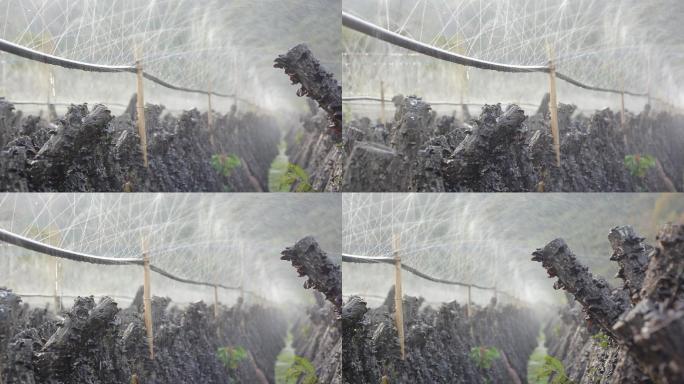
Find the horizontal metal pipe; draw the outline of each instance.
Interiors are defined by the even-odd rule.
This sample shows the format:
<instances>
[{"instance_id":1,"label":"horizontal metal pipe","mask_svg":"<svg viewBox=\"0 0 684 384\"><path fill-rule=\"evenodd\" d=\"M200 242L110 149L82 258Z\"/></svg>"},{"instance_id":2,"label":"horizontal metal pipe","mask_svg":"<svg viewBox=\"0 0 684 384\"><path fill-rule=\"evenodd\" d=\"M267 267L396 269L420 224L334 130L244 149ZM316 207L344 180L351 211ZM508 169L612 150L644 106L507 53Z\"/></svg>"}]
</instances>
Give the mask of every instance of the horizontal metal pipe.
<instances>
[{"instance_id":1,"label":"horizontal metal pipe","mask_svg":"<svg viewBox=\"0 0 684 384\"><path fill-rule=\"evenodd\" d=\"M402 263L401 268L417 276L425 279L431 281L444 284L468 287L468 286L484 290L496 290L495 287L488 287L475 284L468 284L460 282L437 278L426 274L414 268ZM376 257L357 255L348 254L342 253L342 262L363 263L377 263L394 264L395 260L390 257Z\"/></svg>"},{"instance_id":2,"label":"horizontal metal pipe","mask_svg":"<svg viewBox=\"0 0 684 384\"><path fill-rule=\"evenodd\" d=\"M385 29L343 11L342 13L343 25L356 31L400 47L419 53L442 60L467 66L472 67L489 70L494 70L504 72L538 72L549 73L551 69L547 66L523 66L498 63L477 59L461 55L435 47ZM555 76L575 86L594 91L614 93L618 94L623 93L633 96L644 97L649 95L646 93L641 93L604 88L587 85L557 71Z\"/></svg>"},{"instance_id":3,"label":"horizontal metal pipe","mask_svg":"<svg viewBox=\"0 0 684 384\"><path fill-rule=\"evenodd\" d=\"M83 253L66 250L61 248L45 244L40 242L14 233L0 228L0 241L2 241L26 249L51 256L81 262L104 265L134 265L143 266L143 258L116 258L96 256ZM229 286L221 284L193 280L177 276L161 268L154 265L150 265L151 270L163 276L176 281L188 284L212 287L219 287L228 290L239 290L240 287Z\"/></svg>"},{"instance_id":4,"label":"horizontal metal pipe","mask_svg":"<svg viewBox=\"0 0 684 384\"><path fill-rule=\"evenodd\" d=\"M505 72L549 72L549 66L527 66L509 65L471 58L441 49L418 41L377 26L362 19L342 11L342 17L343 25L356 31L395 45L429 56L442 60L482 69L493 70Z\"/></svg>"},{"instance_id":5,"label":"horizontal metal pipe","mask_svg":"<svg viewBox=\"0 0 684 384\"><path fill-rule=\"evenodd\" d=\"M136 73L136 66L116 66L95 64L63 58L34 50L8 41L0 38L0 50L9 53L31 60L70 69L77 69L85 71L106 73L121 72ZM143 76L147 79L167 88L185 92L204 94L209 94L210 92L202 90L183 87L174 85L144 71ZM211 94L219 97L234 98L238 98L233 94L225 94L211 91ZM239 99L242 101L251 104L251 103L243 99Z\"/></svg>"}]
</instances>

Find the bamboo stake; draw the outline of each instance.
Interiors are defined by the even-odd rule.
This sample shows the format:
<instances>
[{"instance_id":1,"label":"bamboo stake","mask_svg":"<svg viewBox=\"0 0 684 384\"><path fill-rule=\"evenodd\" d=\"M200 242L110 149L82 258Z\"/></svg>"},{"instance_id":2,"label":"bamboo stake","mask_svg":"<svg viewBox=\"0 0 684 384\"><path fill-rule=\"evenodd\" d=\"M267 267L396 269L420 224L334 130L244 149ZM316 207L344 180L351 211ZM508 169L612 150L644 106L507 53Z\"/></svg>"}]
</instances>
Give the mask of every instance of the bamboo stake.
<instances>
[{"instance_id":1,"label":"bamboo stake","mask_svg":"<svg viewBox=\"0 0 684 384\"><path fill-rule=\"evenodd\" d=\"M624 86L623 89L621 93L621 127L624 132L626 125L625 110L624 91Z\"/></svg>"},{"instance_id":2,"label":"bamboo stake","mask_svg":"<svg viewBox=\"0 0 684 384\"><path fill-rule=\"evenodd\" d=\"M51 65L46 65L47 85L47 115L50 120L56 116L51 116L50 110L51 100L56 96L54 76L54 73ZM52 54L54 50L53 36L48 32L43 36L43 51L48 54Z\"/></svg>"},{"instance_id":3,"label":"bamboo stake","mask_svg":"<svg viewBox=\"0 0 684 384\"><path fill-rule=\"evenodd\" d=\"M401 360L405 360L405 342L404 335L403 312L403 299L402 290L401 267L401 257L398 251L399 247L399 237L394 234L393 240L395 267L395 315L396 325L398 333L401 353Z\"/></svg>"},{"instance_id":4,"label":"bamboo stake","mask_svg":"<svg viewBox=\"0 0 684 384\"><path fill-rule=\"evenodd\" d=\"M472 314L471 311L471 287L469 284L467 287L467 301L466 314L467 318L470 318Z\"/></svg>"},{"instance_id":5,"label":"bamboo stake","mask_svg":"<svg viewBox=\"0 0 684 384\"><path fill-rule=\"evenodd\" d=\"M218 317L218 288L215 284L214 286L214 318L217 319Z\"/></svg>"},{"instance_id":6,"label":"bamboo stake","mask_svg":"<svg viewBox=\"0 0 684 384\"><path fill-rule=\"evenodd\" d=\"M551 122L551 127L553 139L553 144L556 156L556 162L558 167L561 167L560 152L560 142L558 122L557 100L556 87L556 74L553 51L550 45L547 42L547 47L549 54L549 69L550 93L549 106Z\"/></svg>"},{"instance_id":7,"label":"bamboo stake","mask_svg":"<svg viewBox=\"0 0 684 384\"><path fill-rule=\"evenodd\" d=\"M152 314L151 297L150 274L150 257L147 248L147 240L143 237L142 242L144 269L144 317L147 334L147 338L150 354L150 359L154 360L153 333L153 323Z\"/></svg>"},{"instance_id":8,"label":"bamboo stake","mask_svg":"<svg viewBox=\"0 0 684 384\"><path fill-rule=\"evenodd\" d=\"M137 85L137 120L138 132L140 137L141 149L143 156L144 167L147 168L148 164L147 143L145 118L144 101L144 83L142 59L142 51L139 45L136 49L136 63Z\"/></svg>"},{"instance_id":9,"label":"bamboo stake","mask_svg":"<svg viewBox=\"0 0 684 384\"><path fill-rule=\"evenodd\" d=\"M60 283L61 265L58 260L58 259L53 257L52 260L53 260L54 280L54 288L53 297L55 308L56 313L59 313L62 309L61 303L61 299L59 294L60 290Z\"/></svg>"},{"instance_id":10,"label":"bamboo stake","mask_svg":"<svg viewBox=\"0 0 684 384\"><path fill-rule=\"evenodd\" d=\"M62 309L61 302L61 298L59 294L60 290L60 286L61 264L58 259L59 258L51 258L52 263L51 264L53 275L53 280L54 284L53 289L53 300L55 311L55 313L59 313ZM49 231L49 242L54 246L58 246L59 242L57 238L58 234L57 230Z\"/></svg>"},{"instance_id":11,"label":"bamboo stake","mask_svg":"<svg viewBox=\"0 0 684 384\"><path fill-rule=\"evenodd\" d=\"M380 84L380 88L381 108L381 122L383 126L384 126L386 122L385 107L384 88L384 83L381 79Z\"/></svg>"},{"instance_id":12,"label":"bamboo stake","mask_svg":"<svg viewBox=\"0 0 684 384\"><path fill-rule=\"evenodd\" d=\"M214 137L213 124L212 103L212 91L211 82L209 82L208 85L208 110L207 114L208 122L208 127L210 138L210 142L213 148L214 144Z\"/></svg>"}]
</instances>

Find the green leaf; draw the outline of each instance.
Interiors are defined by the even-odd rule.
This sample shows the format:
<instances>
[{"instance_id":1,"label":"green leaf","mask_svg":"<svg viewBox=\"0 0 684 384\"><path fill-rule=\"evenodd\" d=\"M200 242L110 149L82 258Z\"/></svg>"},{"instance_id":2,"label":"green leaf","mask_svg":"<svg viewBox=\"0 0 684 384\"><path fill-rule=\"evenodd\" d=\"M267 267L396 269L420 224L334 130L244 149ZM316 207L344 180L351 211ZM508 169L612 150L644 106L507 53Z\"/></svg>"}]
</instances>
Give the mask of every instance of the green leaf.
<instances>
[{"instance_id":1,"label":"green leaf","mask_svg":"<svg viewBox=\"0 0 684 384\"><path fill-rule=\"evenodd\" d=\"M211 163L213 168L219 173L226 177L229 177L233 170L241 165L241 161L239 157L233 154L214 154L211 159Z\"/></svg>"},{"instance_id":2,"label":"green leaf","mask_svg":"<svg viewBox=\"0 0 684 384\"><path fill-rule=\"evenodd\" d=\"M643 155L637 154L635 155L629 155L625 156L624 162L625 166L633 176L641 178L645 177L648 170L656 165L656 159L649 155Z\"/></svg>"},{"instance_id":3,"label":"green leaf","mask_svg":"<svg viewBox=\"0 0 684 384\"><path fill-rule=\"evenodd\" d=\"M295 382L299 382L303 384L318 384L318 378L315 373L315 369L312 363L307 359L303 357L295 355L295 360L292 366L287 370L286 374L286 378L288 381L291 380Z\"/></svg>"}]
</instances>

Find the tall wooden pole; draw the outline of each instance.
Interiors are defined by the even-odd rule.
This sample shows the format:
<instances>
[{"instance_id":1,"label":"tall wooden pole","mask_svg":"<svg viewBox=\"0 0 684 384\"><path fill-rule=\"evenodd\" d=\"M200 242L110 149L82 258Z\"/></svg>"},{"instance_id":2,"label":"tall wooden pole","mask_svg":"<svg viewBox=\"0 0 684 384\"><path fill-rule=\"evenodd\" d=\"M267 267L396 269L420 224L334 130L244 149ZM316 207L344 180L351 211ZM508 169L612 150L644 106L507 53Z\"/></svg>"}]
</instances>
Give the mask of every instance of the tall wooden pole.
<instances>
[{"instance_id":1,"label":"tall wooden pole","mask_svg":"<svg viewBox=\"0 0 684 384\"><path fill-rule=\"evenodd\" d=\"M210 142L212 146L213 147L215 143L214 136L213 124L212 103L212 91L211 82L209 82L208 85L208 110L207 114L208 120L208 127L210 138Z\"/></svg>"},{"instance_id":2,"label":"tall wooden pole","mask_svg":"<svg viewBox=\"0 0 684 384\"><path fill-rule=\"evenodd\" d=\"M395 315L396 325L398 333L401 353L401 360L405 360L405 340L404 335L403 312L402 276L401 275L401 257L398 251L399 247L399 237L396 235L393 236L393 242L395 266Z\"/></svg>"},{"instance_id":3,"label":"tall wooden pole","mask_svg":"<svg viewBox=\"0 0 684 384\"><path fill-rule=\"evenodd\" d=\"M218 286L214 285L214 318L217 319L218 317Z\"/></svg>"},{"instance_id":4,"label":"tall wooden pole","mask_svg":"<svg viewBox=\"0 0 684 384\"><path fill-rule=\"evenodd\" d=\"M384 87L384 83L381 79L380 84L380 88L381 108L381 122L383 126L386 124L385 106Z\"/></svg>"},{"instance_id":5,"label":"tall wooden pole","mask_svg":"<svg viewBox=\"0 0 684 384\"><path fill-rule=\"evenodd\" d=\"M138 132L140 137L141 151L143 155L143 161L146 169L148 166L147 142L146 131L144 101L144 81L142 59L142 50L139 45L136 49L136 63L137 85L137 122Z\"/></svg>"},{"instance_id":6,"label":"tall wooden pole","mask_svg":"<svg viewBox=\"0 0 684 384\"><path fill-rule=\"evenodd\" d=\"M621 127L624 132L626 125L625 109L624 92L624 87L621 93Z\"/></svg>"},{"instance_id":7,"label":"tall wooden pole","mask_svg":"<svg viewBox=\"0 0 684 384\"><path fill-rule=\"evenodd\" d=\"M62 310L61 299L59 292L60 292L60 286L61 264L57 258L53 257L52 260L53 260L54 282L54 290L53 295L55 310L56 313L58 313Z\"/></svg>"},{"instance_id":8,"label":"tall wooden pole","mask_svg":"<svg viewBox=\"0 0 684 384\"><path fill-rule=\"evenodd\" d=\"M467 287L467 303L466 312L467 318L470 318L472 314L471 309L471 287L469 284Z\"/></svg>"},{"instance_id":9,"label":"tall wooden pole","mask_svg":"<svg viewBox=\"0 0 684 384\"><path fill-rule=\"evenodd\" d=\"M144 267L144 317L147 334L147 338L150 355L150 359L154 360L153 331L153 322L152 315L151 296L150 273L150 258L147 245L147 238L142 238L142 244Z\"/></svg>"},{"instance_id":10,"label":"tall wooden pole","mask_svg":"<svg viewBox=\"0 0 684 384\"><path fill-rule=\"evenodd\" d=\"M549 69L550 93L549 106L551 122L551 127L553 139L553 144L556 156L556 162L558 167L561 167L560 152L560 139L558 121L558 119L556 85L556 74L553 50L550 45L547 44L547 48L549 53Z\"/></svg>"},{"instance_id":11,"label":"tall wooden pole","mask_svg":"<svg viewBox=\"0 0 684 384\"><path fill-rule=\"evenodd\" d=\"M51 270L53 278L53 300L55 313L58 314L62 309L60 293L61 264L58 258L52 256L51 261ZM48 230L48 239L50 244L54 246L59 246L59 241L58 239L59 233L56 229L54 230Z\"/></svg>"}]
</instances>

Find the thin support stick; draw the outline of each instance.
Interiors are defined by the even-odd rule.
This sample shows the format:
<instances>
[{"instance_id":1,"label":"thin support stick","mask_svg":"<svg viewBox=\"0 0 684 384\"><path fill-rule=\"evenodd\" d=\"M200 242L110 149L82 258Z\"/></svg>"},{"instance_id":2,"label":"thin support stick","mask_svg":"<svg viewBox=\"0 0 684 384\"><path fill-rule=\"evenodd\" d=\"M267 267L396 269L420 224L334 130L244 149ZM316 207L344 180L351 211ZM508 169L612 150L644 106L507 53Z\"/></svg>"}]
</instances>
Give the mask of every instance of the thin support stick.
<instances>
[{"instance_id":1,"label":"thin support stick","mask_svg":"<svg viewBox=\"0 0 684 384\"><path fill-rule=\"evenodd\" d=\"M624 132L626 125L625 109L624 92L622 92L621 95L621 127Z\"/></svg>"},{"instance_id":2,"label":"thin support stick","mask_svg":"<svg viewBox=\"0 0 684 384\"><path fill-rule=\"evenodd\" d=\"M384 91L384 83L381 79L380 84L380 89L381 109L381 122L383 126L386 124L385 104Z\"/></svg>"},{"instance_id":3,"label":"thin support stick","mask_svg":"<svg viewBox=\"0 0 684 384\"><path fill-rule=\"evenodd\" d=\"M152 314L151 297L150 274L150 257L147 248L147 242L144 237L142 242L143 248L144 274L144 317L147 334L147 338L150 354L150 359L154 360L153 331L153 323Z\"/></svg>"},{"instance_id":4,"label":"thin support stick","mask_svg":"<svg viewBox=\"0 0 684 384\"><path fill-rule=\"evenodd\" d=\"M550 93L549 106L551 122L551 127L553 139L553 144L556 156L556 162L558 167L561 167L560 152L560 139L558 121L557 101L556 86L556 72L552 48L548 45L549 55L549 69Z\"/></svg>"},{"instance_id":5,"label":"thin support stick","mask_svg":"<svg viewBox=\"0 0 684 384\"><path fill-rule=\"evenodd\" d=\"M471 301L471 287L469 284L467 287L467 303L466 312L467 318L470 318L472 316Z\"/></svg>"},{"instance_id":6,"label":"thin support stick","mask_svg":"<svg viewBox=\"0 0 684 384\"><path fill-rule=\"evenodd\" d=\"M218 287L216 286L214 286L214 318L217 319L218 317Z\"/></svg>"},{"instance_id":7,"label":"thin support stick","mask_svg":"<svg viewBox=\"0 0 684 384\"><path fill-rule=\"evenodd\" d=\"M393 238L395 266L395 315L396 325L398 333L401 353L401 360L405 360L405 340L404 335L403 312L403 302L401 269L401 257L398 251L399 247L399 238L396 234Z\"/></svg>"},{"instance_id":8,"label":"thin support stick","mask_svg":"<svg viewBox=\"0 0 684 384\"><path fill-rule=\"evenodd\" d=\"M213 148L214 144L214 134L213 125L212 102L212 91L211 82L209 82L208 87L208 108L207 117L208 127L210 138L210 142Z\"/></svg>"},{"instance_id":9,"label":"thin support stick","mask_svg":"<svg viewBox=\"0 0 684 384\"><path fill-rule=\"evenodd\" d=\"M62 310L61 305L61 298L59 294L60 290L60 286L61 264L57 258L52 258L53 262L54 278L54 290L53 294L55 309L56 313L58 313Z\"/></svg>"},{"instance_id":10,"label":"thin support stick","mask_svg":"<svg viewBox=\"0 0 684 384\"><path fill-rule=\"evenodd\" d=\"M147 142L146 131L144 101L144 86L143 67L141 59L141 49L137 48L136 51L137 60L136 61L137 87L137 122L138 132L140 137L141 151L143 155L143 161L146 169L148 166Z\"/></svg>"}]
</instances>

